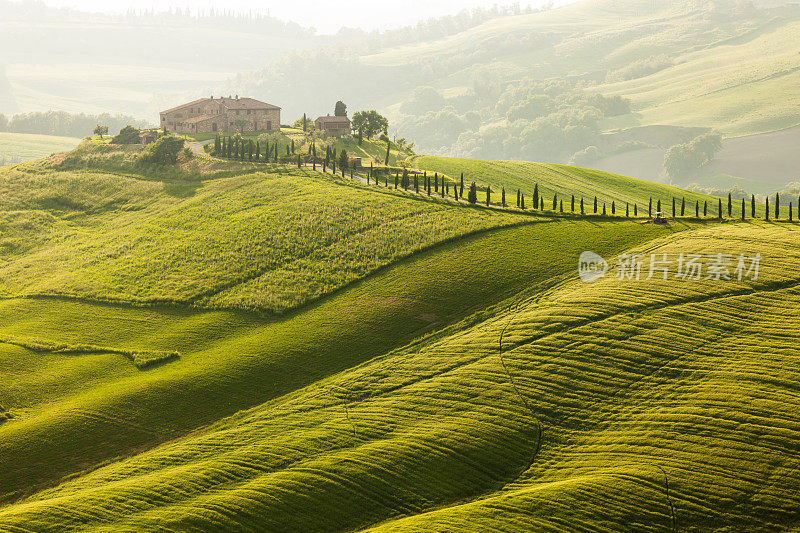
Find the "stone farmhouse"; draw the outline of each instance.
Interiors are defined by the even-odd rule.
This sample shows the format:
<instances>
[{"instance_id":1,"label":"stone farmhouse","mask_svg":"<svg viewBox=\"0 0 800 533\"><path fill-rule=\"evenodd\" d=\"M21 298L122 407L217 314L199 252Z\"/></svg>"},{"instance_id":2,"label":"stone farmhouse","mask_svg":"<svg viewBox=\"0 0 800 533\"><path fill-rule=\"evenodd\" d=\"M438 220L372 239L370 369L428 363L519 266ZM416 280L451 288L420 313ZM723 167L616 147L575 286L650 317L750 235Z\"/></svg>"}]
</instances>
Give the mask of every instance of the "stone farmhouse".
<instances>
[{"instance_id":1,"label":"stone farmhouse","mask_svg":"<svg viewBox=\"0 0 800 533\"><path fill-rule=\"evenodd\" d=\"M160 112L160 125L162 130L184 133L201 133L229 131L242 131L246 132L263 131L280 131L280 107L250 98L241 98L237 95L233 97L204 98L191 102Z\"/></svg>"},{"instance_id":2,"label":"stone farmhouse","mask_svg":"<svg viewBox=\"0 0 800 533\"><path fill-rule=\"evenodd\" d=\"M334 116L329 115L318 117L315 121L315 130L321 134L334 137L342 137L351 134L351 120L346 116Z\"/></svg>"}]
</instances>

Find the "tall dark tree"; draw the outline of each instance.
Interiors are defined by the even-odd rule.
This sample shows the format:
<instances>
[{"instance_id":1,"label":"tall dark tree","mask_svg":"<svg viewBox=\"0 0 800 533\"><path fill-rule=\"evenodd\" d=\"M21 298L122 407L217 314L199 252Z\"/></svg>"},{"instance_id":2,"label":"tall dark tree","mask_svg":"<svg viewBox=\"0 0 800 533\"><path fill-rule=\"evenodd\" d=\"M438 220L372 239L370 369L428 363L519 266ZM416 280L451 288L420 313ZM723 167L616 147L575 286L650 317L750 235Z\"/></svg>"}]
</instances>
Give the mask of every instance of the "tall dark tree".
<instances>
[{"instance_id":1,"label":"tall dark tree","mask_svg":"<svg viewBox=\"0 0 800 533\"><path fill-rule=\"evenodd\" d=\"M477 201L477 188L475 182L472 182L472 183L469 190L467 199L471 204L475 204Z\"/></svg>"},{"instance_id":2,"label":"tall dark tree","mask_svg":"<svg viewBox=\"0 0 800 533\"><path fill-rule=\"evenodd\" d=\"M706 217L707 215L707 202L705 199L704 201L703 216Z\"/></svg>"},{"instance_id":3,"label":"tall dark tree","mask_svg":"<svg viewBox=\"0 0 800 533\"><path fill-rule=\"evenodd\" d=\"M565 212L563 210L563 199L560 199L559 202L559 212L561 213Z\"/></svg>"},{"instance_id":4,"label":"tall dark tree","mask_svg":"<svg viewBox=\"0 0 800 533\"><path fill-rule=\"evenodd\" d=\"M506 193L504 187L502 188L501 197L501 203L502 207L506 207Z\"/></svg>"},{"instance_id":5,"label":"tall dark tree","mask_svg":"<svg viewBox=\"0 0 800 533\"><path fill-rule=\"evenodd\" d=\"M765 219L768 220L769 220L769 199L768 195L765 199Z\"/></svg>"},{"instance_id":6,"label":"tall dark tree","mask_svg":"<svg viewBox=\"0 0 800 533\"><path fill-rule=\"evenodd\" d=\"M524 196L524 194L522 193L518 193L520 198L520 207L523 211L525 209Z\"/></svg>"},{"instance_id":7,"label":"tall dark tree","mask_svg":"<svg viewBox=\"0 0 800 533\"><path fill-rule=\"evenodd\" d=\"M416 193L419 194L419 182L418 173L415 172L414 175L414 188Z\"/></svg>"},{"instance_id":8,"label":"tall dark tree","mask_svg":"<svg viewBox=\"0 0 800 533\"><path fill-rule=\"evenodd\" d=\"M732 197L730 191L728 194L728 217L730 218L732 215Z\"/></svg>"},{"instance_id":9,"label":"tall dark tree","mask_svg":"<svg viewBox=\"0 0 800 533\"><path fill-rule=\"evenodd\" d=\"M659 198L657 201L657 206L656 211L657 213L661 212L661 201Z\"/></svg>"},{"instance_id":10,"label":"tall dark tree","mask_svg":"<svg viewBox=\"0 0 800 533\"><path fill-rule=\"evenodd\" d=\"M340 168L343 172L348 168L349 162L348 155L345 149L342 149L340 154L339 157L339 162Z\"/></svg>"},{"instance_id":11,"label":"tall dark tree","mask_svg":"<svg viewBox=\"0 0 800 533\"><path fill-rule=\"evenodd\" d=\"M756 214L756 202L754 194L752 194L751 197L751 218L755 218Z\"/></svg>"},{"instance_id":12,"label":"tall dark tree","mask_svg":"<svg viewBox=\"0 0 800 533\"><path fill-rule=\"evenodd\" d=\"M296 150L295 143L294 139L293 138L291 141L291 153L292 155L295 154L295 148Z\"/></svg>"},{"instance_id":13,"label":"tall dark tree","mask_svg":"<svg viewBox=\"0 0 800 533\"><path fill-rule=\"evenodd\" d=\"M491 189L489 185L487 185L486 188L486 206L488 207L490 206L491 196Z\"/></svg>"},{"instance_id":14,"label":"tall dark tree","mask_svg":"<svg viewBox=\"0 0 800 533\"><path fill-rule=\"evenodd\" d=\"M638 217L638 207L636 203L634 203L634 217Z\"/></svg>"},{"instance_id":15,"label":"tall dark tree","mask_svg":"<svg viewBox=\"0 0 800 533\"><path fill-rule=\"evenodd\" d=\"M306 113L303 114L303 119L302 128L304 133L307 132L307 125L308 121Z\"/></svg>"},{"instance_id":16,"label":"tall dark tree","mask_svg":"<svg viewBox=\"0 0 800 533\"><path fill-rule=\"evenodd\" d=\"M557 196L554 192L552 206L552 210L555 211L557 207Z\"/></svg>"},{"instance_id":17,"label":"tall dark tree","mask_svg":"<svg viewBox=\"0 0 800 533\"><path fill-rule=\"evenodd\" d=\"M539 204L539 196L538 183L536 183L535 186L533 196L533 205L534 209L538 208Z\"/></svg>"},{"instance_id":18,"label":"tall dark tree","mask_svg":"<svg viewBox=\"0 0 800 533\"><path fill-rule=\"evenodd\" d=\"M695 217L698 218L699 218L699 200L696 200L695 211Z\"/></svg>"},{"instance_id":19,"label":"tall dark tree","mask_svg":"<svg viewBox=\"0 0 800 533\"><path fill-rule=\"evenodd\" d=\"M435 172L434 177L434 192L439 192L439 184L438 173Z\"/></svg>"},{"instance_id":20,"label":"tall dark tree","mask_svg":"<svg viewBox=\"0 0 800 533\"><path fill-rule=\"evenodd\" d=\"M389 162L390 153L391 145L391 141L387 139L387 148L385 158L385 165L388 166Z\"/></svg>"},{"instance_id":21,"label":"tall dark tree","mask_svg":"<svg viewBox=\"0 0 800 533\"><path fill-rule=\"evenodd\" d=\"M581 198L580 203L580 211L581 215L584 215L585 211L584 210L584 202L583 198Z\"/></svg>"},{"instance_id":22,"label":"tall dark tree","mask_svg":"<svg viewBox=\"0 0 800 533\"><path fill-rule=\"evenodd\" d=\"M650 198L649 201L648 213L648 217L652 217L652 198Z\"/></svg>"},{"instance_id":23,"label":"tall dark tree","mask_svg":"<svg viewBox=\"0 0 800 533\"><path fill-rule=\"evenodd\" d=\"M675 197L672 197L672 217L675 218L676 214L676 201Z\"/></svg>"},{"instance_id":24,"label":"tall dark tree","mask_svg":"<svg viewBox=\"0 0 800 533\"><path fill-rule=\"evenodd\" d=\"M630 203L626 202L626 212L625 214L626 218L630 216L629 208L629 204Z\"/></svg>"},{"instance_id":25,"label":"tall dark tree","mask_svg":"<svg viewBox=\"0 0 800 533\"><path fill-rule=\"evenodd\" d=\"M595 214L597 214L598 210L598 203L597 196L594 197L593 212Z\"/></svg>"},{"instance_id":26,"label":"tall dark tree","mask_svg":"<svg viewBox=\"0 0 800 533\"><path fill-rule=\"evenodd\" d=\"M780 209L780 202L779 193L776 192L775 197L775 219L777 220L779 219Z\"/></svg>"},{"instance_id":27,"label":"tall dark tree","mask_svg":"<svg viewBox=\"0 0 800 533\"><path fill-rule=\"evenodd\" d=\"M790 202L789 205L789 222L792 222L792 202Z\"/></svg>"},{"instance_id":28,"label":"tall dark tree","mask_svg":"<svg viewBox=\"0 0 800 533\"><path fill-rule=\"evenodd\" d=\"M260 142L258 141L256 141L255 154L255 160L258 161L259 161L260 151Z\"/></svg>"},{"instance_id":29,"label":"tall dark tree","mask_svg":"<svg viewBox=\"0 0 800 533\"><path fill-rule=\"evenodd\" d=\"M459 193L459 197L460 195L463 199L464 191L464 175L462 171L460 178Z\"/></svg>"},{"instance_id":30,"label":"tall dark tree","mask_svg":"<svg viewBox=\"0 0 800 533\"><path fill-rule=\"evenodd\" d=\"M220 136L218 135L215 136L214 149L214 153L215 155L219 154L221 150L221 147Z\"/></svg>"},{"instance_id":31,"label":"tall dark tree","mask_svg":"<svg viewBox=\"0 0 800 533\"><path fill-rule=\"evenodd\" d=\"M603 203L602 212L602 216L606 216L606 205L607 204Z\"/></svg>"},{"instance_id":32,"label":"tall dark tree","mask_svg":"<svg viewBox=\"0 0 800 533\"><path fill-rule=\"evenodd\" d=\"M721 199L722 198L718 199L718 218L721 219L722 219L723 215Z\"/></svg>"},{"instance_id":33,"label":"tall dark tree","mask_svg":"<svg viewBox=\"0 0 800 533\"><path fill-rule=\"evenodd\" d=\"M741 207L741 219L744 220L745 220L746 208L746 203L744 198L742 198Z\"/></svg>"},{"instance_id":34,"label":"tall dark tree","mask_svg":"<svg viewBox=\"0 0 800 533\"><path fill-rule=\"evenodd\" d=\"M401 182L401 186L404 190L408 189L410 184L409 179L408 173L406 168L403 168L402 178Z\"/></svg>"},{"instance_id":35,"label":"tall dark tree","mask_svg":"<svg viewBox=\"0 0 800 533\"><path fill-rule=\"evenodd\" d=\"M682 197L681 207L680 214L682 217L685 216L685 197Z\"/></svg>"},{"instance_id":36,"label":"tall dark tree","mask_svg":"<svg viewBox=\"0 0 800 533\"><path fill-rule=\"evenodd\" d=\"M611 214L614 215L615 215L615 201L612 200L611 209Z\"/></svg>"},{"instance_id":37,"label":"tall dark tree","mask_svg":"<svg viewBox=\"0 0 800 533\"><path fill-rule=\"evenodd\" d=\"M347 106L341 100L336 102L335 106L334 115L337 116L346 116L347 114Z\"/></svg>"},{"instance_id":38,"label":"tall dark tree","mask_svg":"<svg viewBox=\"0 0 800 533\"><path fill-rule=\"evenodd\" d=\"M520 190L518 189L516 197L516 204L519 209L520 206Z\"/></svg>"},{"instance_id":39,"label":"tall dark tree","mask_svg":"<svg viewBox=\"0 0 800 533\"><path fill-rule=\"evenodd\" d=\"M570 210L574 213L575 209L575 198L574 194L572 195L571 196L571 206Z\"/></svg>"}]
</instances>

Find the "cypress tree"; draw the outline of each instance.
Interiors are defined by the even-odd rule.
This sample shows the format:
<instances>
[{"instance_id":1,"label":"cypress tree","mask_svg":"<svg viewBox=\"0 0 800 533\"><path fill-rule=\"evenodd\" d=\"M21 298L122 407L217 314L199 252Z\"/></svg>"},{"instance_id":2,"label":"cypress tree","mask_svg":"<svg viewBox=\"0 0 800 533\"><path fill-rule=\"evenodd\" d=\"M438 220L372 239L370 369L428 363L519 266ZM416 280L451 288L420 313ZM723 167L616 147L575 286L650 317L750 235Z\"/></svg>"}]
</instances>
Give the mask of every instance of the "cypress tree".
<instances>
[{"instance_id":1,"label":"cypress tree","mask_svg":"<svg viewBox=\"0 0 800 533\"><path fill-rule=\"evenodd\" d=\"M672 217L675 218L676 214L676 202L675 197L672 197Z\"/></svg>"},{"instance_id":2,"label":"cypress tree","mask_svg":"<svg viewBox=\"0 0 800 533\"><path fill-rule=\"evenodd\" d=\"M629 204L630 203L626 202L626 215L625 213L626 218L630 216L629 209Z\"/></svg>"},{"instance_id":3,"label":"cypress tree","mask_svg":"<svg viewBox=\"0 0 800 533\"><path fill-rule=\"evenodd\" d=\"M580 209L581 215L584 215L584 202L583 198L581 198L580 205Z\"/></svg>"},{"instance_id":4,"label":"cypress tree","mask_svg":"<svg viewBox=\"0 0 800 533\"><path fill-rule=\"evenodd\" d=\"M741 219L744 220L745 220L746 208L746 203L744 198L742 198L741 209Z\"/></svg>"},{"instance_id":5,"label":"cypress tree","mask_svg":"<svg viewBox=\"0 0 800 533\"><path fill-rule=\"evenodd\" d=\"M696 200L695 213L695 217L698 218L699 218L699 200Z\"/></svg>"},{"instance_id":6,"label":"cypress tree","mask_svg":"<svg viewBox=\"0 0 800 533\"><path fill-rule=\"evenodd\" d=\"M427 195L430 196L432 191L431 190L431 179L428 177L426 177L426 185Z\"/></svg>"},{"instance_id":7,"label":"cypress tree","mask_svg":"<svg viewBox=\"0 0 800 533\"><path fill-rule=\"evenodd\" d=\"M544 211L545 207L544 206L544 200L543 196L544 195L540 196L540 210L543 211Z\"/></svg>"},{"instance_id":8,"label":"cypress tree","mask_svg":"<svg viewBox=\"0 0 800 533\"><path fill-rule=\"evenodd\" d=\"M398 189L399 177L399 173L395 171L394 188L396 190Z\"/></svg>"},{"instance_id":9,"label":"cypress tree","mask_svg":"<svg viewBox=\"0 0 800 533\"><path fill-rule=\"evenodd\" d=\"M446 197L445 196L445 185L444 176L441 181L440 192L442 198Z\"/></svg>"},{"instance_id":10,"label":"cypress tree","mask_svg":"<svg viewBox=\"0 0 800 533\"><path fill-rule=\"evenodd\" d=\"M685 214L685 197L682 197L681 209L680 214L683 217Z\"/></svg>"},{"instance_id":11,"label":"cypress tree","mask_svg":"<svg viewBox=\"0 0 800 533\"><path fill-rule=\"evenodd\" d=\"M652 198L650 198L649 201L648 213L648 217L652 217Z\"/></svg>"},{"instance_id":12,"label":"cypress tree","mask_svg":"<svg viewBox=\"0 0 800 533\"><path fill-rule=\"evenodd\" d=\"M459 196L463 198L464 194L464 176L463 172L461 172L460 181L459 192Z\"/></svg>"},{"instance_id":13,"label":"cypress tree","mask_svg":"<svg viewBox=\"0 0 800 533\"><path fill-rule=\"evenodd\" d=\"M722 219L723 216L721 199L718 199L718 218L721 219Z\"/></svg>"},{"instance_id":14,"label":"cypress tree","mask_svg":"<svg viewBox=\"0 0 800 533\"><path fill-rule=\"evenodd\" d=\"M765 199L765 208L766 206L765 213L765 220L769 220L769 199L768 195Z\"/></svg>"},{"instance_id":15,"label":"cypress tree","mask_svg":"<svg viewBox=\"0 0 800 533\"><path fill-rule=\"evenodd\" d=\"M661 212L661 199L657 200L657 206L656 213Z\"/></svg>"},{"instance_id":16,"label":"cypress tree","mask_svg":"<svg viewBox=\"0 0 800 533\"><path fill-rule=\"evenodd\" d=\"M274 162L277 163L279 162L279 146L277 141L276 141L274 150L275 156Z\"/></svg>"},{"instance_id":17,"label":"cypress tree","mask_svg":"<svg viewBox=\"0 0 800 533\"><path fill-rule=\"evenodd\" d=\"M214 155L216 155L220 153L221 146L220 143L220 139L219 135L216 135L215 139L214 150Z\"/></svg>"},{"instance_id":18,"label":"cypress tree","mask_svg":"<svg viewBox=\"0 0 800 533\"><path fill-rule=\"evenodd\" d=\"M257 161L259 160L260 150L260 145L259 141L256 141L255 156L255 160Z\"/></svg>"},{"instance_id":19,"label":"cypress tree","mask_svg":"<svg viewBox=\"0 0 800 533\"><path fill-rule=\"evenodd\" d=\"M593 209L594 214L597 214L598 210L598 203L596 195L594 198L594 202Z\"/></svg>"},{"instance_id":20,"label":"cypress tree","mask_svg":"<svg viewBox=\"0 0 800 533\"><path fill-rule=\"evenodd\" d=\"M704 200L704 204L703 215L705 218L707 215L707 200Z\"/></svg>"},{"instance_id":21,"label":"cypress tree","mask_svg":"<svg viewBox=\"0 0 800 533\"><path fill-rule=\"evenodd\" d=\"M453 186L453 190L454 198L457 202L459 198L459 192L458 188L455 183Z\"/></svg>"},{"instance_id":22,"label":"cypress tree","mask_svg":"<svg viewBox=\"0 0 800 533\"><path fill-rule=\"evenodd\" d=\"M502 189L502 197L501 201L502 207L506 207L506 193L504 187Z\"/></svg>"},{"instance_id":23,"label":"cypress tree","mask_svg":"<svg viewBox=\"0 0 800 533\"><path fill-rule=\"evenodd\" d=\"M776 192L775 199L775 220L779 220L780 204L779 193Z\"/></svg>"},{"instance_id":24,"label":"cypress tree","mask_svg":"<svg viewBox=\"0 0 800 533\"><path fill-rule=\"evenodd\" d=\"M602 214L602 216L606 216L606 205L607 204L603 203Z\"/></svg>"},{"instance_id":25,"label":"cypress tree","mask_svg":"<svg viewBox=\"0 0 800 533\"><path fill-rule=\"evenodd\" d=\"M388 167L390 154L391 142L387 140L387 149L385 157L385 165Z\"/></svg>"},{"instance_id":26,"label":"cypress tree","mask_svg":"<svg viewBox=\"0 0 800 533\"><path fill-rule=\"evenodd\" d=\"M516 196L516 205L518 209L520 206L520 190L518 189Z\"/></svg>"},{"instance_id":27,"label":"cypress tree","mask_svg":"<svg viewBox=\"0 0 800 533\"><path fill-rule=\"evenodd\" d=\"M301 162L301 158L300 154L297 154L297 162L298 168L300 168L302 167Z\"/></svg>"},{"instance_id":28,"label":"cypress tree","mask_svg":"<svg viewBox=\"0 0 800 533\"><path fill-rule=\"evenodd\" d=\"M533 196L533 203L534 209L538 208L539 204L539 198L538 183L536 183L535 186Z\"/></svg>"},{"instance_id":29,"label":"cypress tree","mask_svg":"<svg viewBox=\"0 0 800 533\"><path fill-rule=\"evenodd\" d=\"M634 217L638 217L638 207L636 203L634 203Z\"/></svg>"},{"instance_id":30,"label":"cypress tree","mask_svg":"<svg viewBox=\"0 0 800 533\"><path fill-rule=\"evenodd\" d=\"M571 212L573 212L574 214L575 208L575 199L574 195L575 194L571 195Z\"/></svg>"},{"instance_id":31,"label":"cypress tree","mask_svg":"<svg viewBox=\"0 0 800 533\"><path fill-rule=\"evenodd\" d=\"M792 222L792 202L790 202L789 205L789 222Z\"/></svg>"},{"instance_id":32,"label":"cypress tree","mask_svg":"<svg viewBox=\"0 0 800 533\"><path fill-rule=\"evenodd\" d=\"M524 198L524 194L520 194L520 207L523 211L525 209Z\"/></svg>"},{"instance_id":33,"label":"cypress tree","mask_svg":"<svg viewBox=\"0 0 800 533\"><path fill-rule=\"evenodd\" d=\"M475 182L471 182L473 183L470 186L469 192L467 198L469 203L474 204L477 202L477 190Z\"/></svg>"},{"instance_id":34,"label":"cypress tree","mask_svg":"<svg viewBox=\"0 0 800 533\"><path fill-rule=\"evenodd\" d=\"M561 213L565 212L563 210L563 199L560 199L559 202L559 212Z\"/></svg>"},{"instance_id":35,"label":"cypress tree","mask_svg":"<svg viewBox=\"0 0 800 533\"><path fill-rule=\"evenodd\" d=\"M614 215L615 215L615 201L612 200L611 210L611 214Z\"/></svg>"},{"instance_id":36,"label":"cypress tree","mask_svg":"<svg viewBox=\"0 0 800 533\"><path fill-rule=\"evenodd\" d=\"M295 146L295 142L293 138L291 141L291 153L292 155L295 154L296 147Z\"/></svg>"},{"instance_id":37,"label":"cypress tree","mask_svg":"<svg viewBox=\"0 0 800 533\"><path fill-rule=\"evenodd\" d=\"M419 194L419 184L418 175L415 171L414 176L414 183L415 193Z\"/></svg>"},{"instance_id":38,"label":"cypress tree","mask_svg":"<svg viewBox=\"0 0 800 533\"><path fill-rule=\"evenodd\" d=\"M435 173L434 176L434 191L438 193L439 191L439 186L438 173Z\"/></svg>"},{"instance_id":39,"label":"cypress tree","mask_svg":"<svg viewBox=\"0 0 800 533\"><path fill-rule=\"evenodd\" d=\"M728 194L728 217L730 218L732 215L732 197L730 191Z\"/></svg>"},{"instance_id":40,"label":"cypress tree","mask_svg":"<svg viewBox=\"0 0 800 533\"><path fill-rule=\"evenodd\" d=\"M305 113L304 112L303 119L303 125L302 123L304 133L307 132L307 118Z\"/></svg>"},{"instance_id":41,"label":"cypress tree","mask_svg":"<svg viewBox=\"0 0 800 533\"><path fill-rule=\"evenodd\" d=\"M491 188L487 184L486 189L486 205L487 207L490 206L491 192Z\"/></svg>"},{"instance_id":42,"label":"cypress tree","mask_svg":"<svg viewBox=\"0 0 800 533\"><path fill-rule=\"evenodd\" d=\"M554 192L552 207L552 210L555 211L557 207L557 196Z\"/></svg>"},{"instance_id":43,"label":"cypress tree","mask_svg":"<svg viewBox=\"0 0 800 533\"><path fill-rule=\"evenodd\" d=\"M751 218L755 218L756 207L756 203L755 198L753 193L751 196Z\"/></svg>"},{"instance_id":44,"label":"cypress tree","mask_svg":"<svg viewBox=\"0 0 800 533\"><path fill-rule=\"evenodd\" d=\"M448 196L449 194L449 183L445 183L445 192ZM455 183L454 186L455 188Z\"/></svg>"}]
</instances>

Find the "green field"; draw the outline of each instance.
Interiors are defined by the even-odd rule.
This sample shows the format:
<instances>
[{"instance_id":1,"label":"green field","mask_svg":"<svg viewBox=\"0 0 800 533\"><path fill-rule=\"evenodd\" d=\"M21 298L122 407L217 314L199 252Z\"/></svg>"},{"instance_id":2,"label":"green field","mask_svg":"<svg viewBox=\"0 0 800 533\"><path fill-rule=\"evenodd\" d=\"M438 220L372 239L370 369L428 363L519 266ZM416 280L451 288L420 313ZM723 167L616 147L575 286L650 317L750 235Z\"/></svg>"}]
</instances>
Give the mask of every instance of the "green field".
<instances>
[{"instance_id":1,"label":"green field","mask_svg":"<svg viewBox=\"0 0 800 533\"><path fill-rule=\"evenodd\" d=\"M81 141L77 138L43 135L0 132L0 165L4 162L9 164L44 157L54 153L68 151L76 147Z\"/></svg>"},{"instance_id":2,"label":"green field","mask_svg":"<svg viewBox=\"0 0 800 533\"><path fill-rule=\"evenodd\" d=\"M566 232L560 222L499 231L419 257L371 279L287 324L295 344L307 342L299 323L331 305L332 318L359 301L367 315L349 314L346 338L364 349L365 364L355 366L325 340L330 335L343 342L341 326L316 330L315 342L328 346L326 363L342 370L315 382L183 438L80 476L0 510L0 525L46 531L96 527L114 531L210 529L258 530L355 529L381 524L388 529L422 530L475 527L525 531L579 525L588 530L659 530L690 527L704 530L733 525L751 530L772 530L796 519L798 477L793 449L799 430L793 352L799 346L793 319L800 259L796 227L756 223L728 224L668 235L640 247L642 253L717 252L723 243L728 253L760 251L765 257L758 281L730 282L617 281L612 277L588 286L568 275L580 244L594 241L593 229L616 243L598 250L608 256L659 228L621 223L578 223ZM195 396L241 403L247 382L288 385L262 372L278 363L263 350L284 338L266 330L248 333L234 327L235 337L217 341L217 348L236 355L223 359L201 351L159 370L130 376L62 400L57 425L66 433L70 425L107 427L103 452L113 454L120 432L140 446L169 436L167 417L188 414L176 404ZM410 289L407 274L469 261L485 281L471 283L476 289L498 287L495 276L520 262L522 250L529 250L527 266L500 283L519 295L395 351L358 335L368 330L376 296L407 301L397 293L426 295L437 278L419 276ZM60 449L58 441L21 443L57 422L42 414L3 426L6 487L28 482L43 473L18 458L50 457L57 448L58 468L100 450L79 448L81 440ZM188 425L237 408L205 400L183 424ZM387 316L371 324L402 323L403 303L381 305ZM424 304L473 300L456 289ZM560 237L564 240L537 247L513 244ZM39 317L69 317L63 309L39 310ZM487 262L480 251L492 251L495 261ZM250 402L264 401L270 392L263 391ZM263 354L249 358L245 347ZM780 344L765 352L779 334Z\"/></svg>"},{"instance_id":3,"label":"green field","mask_svg":"<svg viewBox=\"0 0 800 533\"><path fill-rule=\"evenodd\" d=\"M0 427L0 531L161 531L452 530L705 530L717 528L773 531L796 523L798 505L796 364L800 229L786 222L673 220L667 227L618 218L560 216L471 207L290 167L182 159L158 181L156 169L136 167L132 151L87 144L60 162L33 162L0 171ZM640 199L670 188L581 168L459 161L473 172L505 177L529 188L533 176L545 191ZM617 255L627 252L676 258L680 254L762 254L760 277L726 281L668 279L616 280ZM576 279L575 264L585 249L609 259L611 272L589 285ZM431 165L457 162L420 158Z\"/></svg>"},{"instance_id":4,"label":"green field","mask_svg":"<svg viewBox=\"0 0 800 533\"><path fill-rule=\"evenodd\" d=\"M552 210L553 195L563 202L565 212L570 211L572 196L575 196L577 213L581 197L584 201L587 214L593 212L594 197L598 198L600 210L604 202L610 215L611 203L615 202L618 216L625 213L625 205L629 204L632 216L634 204L638 206L639 216L647 216L650 198L652 199L654 212L660 199L664 213L671 215L672 198L677 198L676 210L680 209L681 200L686 199L686 216L694 216L695 203L699 202L701 212L704 202L708 202L709 216L717 216L718 198L665 185L596 170L563 165L513 161L490 161L429 156L417 156L412 159L413 165L430 172L437 172L459 181L462 172L466 184L474 182L481 186L489 185L494 192L494 200L498 202L500 189L505 186L508 204L515 205L517 188L526 195L526 206L530 206L530 199L536 184L544 198L546 211Z\"/></svg>"}]
</instances>

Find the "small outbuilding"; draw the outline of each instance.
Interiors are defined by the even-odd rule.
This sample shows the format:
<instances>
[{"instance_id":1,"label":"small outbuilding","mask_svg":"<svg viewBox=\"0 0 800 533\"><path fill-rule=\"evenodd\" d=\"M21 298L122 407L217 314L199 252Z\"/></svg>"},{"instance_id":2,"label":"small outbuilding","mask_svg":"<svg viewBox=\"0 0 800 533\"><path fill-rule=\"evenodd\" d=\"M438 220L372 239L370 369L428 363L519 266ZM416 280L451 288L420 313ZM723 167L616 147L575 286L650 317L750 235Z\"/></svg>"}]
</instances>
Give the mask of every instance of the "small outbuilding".
<instances>
[{"instance_id":1,"label":"small outbuilding","mask_svg":"<svg viewBox=\"0 0 800 533\"><path fill-rule=\"evenodd\" d=\"M329 115L318 117L315 121L315 130L321 134L333 137L343 137L351 134L351 120L346 116L334 116Z\"/></svg>"}]
</instances>

